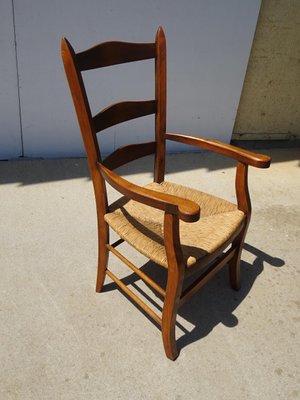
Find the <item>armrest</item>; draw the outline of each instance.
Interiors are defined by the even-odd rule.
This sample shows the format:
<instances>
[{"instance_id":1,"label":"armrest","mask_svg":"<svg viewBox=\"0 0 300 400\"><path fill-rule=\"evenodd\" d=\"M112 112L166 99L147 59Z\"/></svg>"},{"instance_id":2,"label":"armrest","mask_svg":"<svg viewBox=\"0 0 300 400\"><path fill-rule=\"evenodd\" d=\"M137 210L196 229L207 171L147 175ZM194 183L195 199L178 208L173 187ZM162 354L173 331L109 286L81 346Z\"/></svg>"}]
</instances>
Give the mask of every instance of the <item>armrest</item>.
<instances>
[{"instance_id":1,"label":"armrest","mask_svg":"<svg viewBox=\"0 0 300 400\"><path fill-rule=\"evenodd\" d=\"M169 140L175 141L213 151L222 155L227 156L241 162L255 167L262 168L267 168L270 166L271 158L266 155L254 153L237 147L232 145L227 144L214 140L204 138L185 135L173 133L166 133L165 137Z\"/></svg>"},{"instance_id":2,"label":"armrest","mask_svg":"<svg viewBox=\"0 0 300 400\"><path fill-rule=\"evenodd\" d=\"M130 182L119 176L107 168L102 164L98 162L97 166L104 179L113 187L128 198L162 210L169 213L177 215L182 220L186 222L195 222L199 220L200 214L200 209L199 205L192 201L171 195L144 188Z\"/></svg>"}]
</instances>

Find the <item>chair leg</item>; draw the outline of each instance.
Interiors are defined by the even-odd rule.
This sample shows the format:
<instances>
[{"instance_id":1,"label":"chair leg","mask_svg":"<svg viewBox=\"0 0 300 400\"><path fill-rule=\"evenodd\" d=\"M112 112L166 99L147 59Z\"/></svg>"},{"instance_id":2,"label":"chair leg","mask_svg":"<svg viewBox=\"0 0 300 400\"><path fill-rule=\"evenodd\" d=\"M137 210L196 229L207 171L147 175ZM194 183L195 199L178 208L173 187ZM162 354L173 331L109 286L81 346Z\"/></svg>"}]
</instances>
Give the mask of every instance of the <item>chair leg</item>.
<instances>
[{"instance_id":1,"label":"chair leg","mask_svg":"<svg viewBox=\"0 0 300 400\"><path fill-rule=\"evenodd\" d=\"M175 327L177 312L181 295L184 276L184 266L179 234L179 218L173 214L165 213L164 222L164 237L168 263L168 277L163 309L162 314L162 335L164 347L166 355L169 359L174 360L177 358L178 354L175 335Z\"/></svg>"},{"instance_id":2,"label":"chair leg","mask_svg":"<svg viewBox=\"0 0 300 400\"><path fill-rule=\"evenodd\" d=\"M96 284L96 292L101 292L103 285L106 273L108 257L108 252L109 252L106 245L108 244L109 240L109 231L107 223L103 220L100 224L98 221L98 266Z\"/></svg>"},{"instance_id":3,"label":"chair leg","mask_svg":"<svg viewBox=\"0 0 300 400\"><path fill-rule=\"evenodd\" d=\"M229 276L230 282L232 289L236 290L237 291L240 289L241 285L240 267L241 255L243 247L244 241L246 235L248 223L245 228L243 230L238 236L235 240L233 244L234 245L236 246L237 250L235 254L228 264L229 266Z\"/></svg>"},{"instance_id":4,"label":"chair leg","mask_svg":"<svg viewBox=\"0 0 300 400\"><path fill-rule=\"evenodd\" d=\"M163 308L162 317L162 335L164 347L166 355L169 359L174 360L178 357L178 352L176 344L175 329L176 319L177 313L180 297L182 290L182 279L172 279L173 277L169 275L168 280L166 295Z\"/></svg>"},{"instance_id":5,"label":"chair leg","mask_svg":"<svg viewBox=\"0 0 300 400\"><path fill-rule=\"evenodd\" d=\"M233 258L230 260L229 265L229 276L230 282L232 289L236 290L237 291L239 290L241 286L240 269L240 263L242 247L242 243Z\"/></svg>"}]
</instances>

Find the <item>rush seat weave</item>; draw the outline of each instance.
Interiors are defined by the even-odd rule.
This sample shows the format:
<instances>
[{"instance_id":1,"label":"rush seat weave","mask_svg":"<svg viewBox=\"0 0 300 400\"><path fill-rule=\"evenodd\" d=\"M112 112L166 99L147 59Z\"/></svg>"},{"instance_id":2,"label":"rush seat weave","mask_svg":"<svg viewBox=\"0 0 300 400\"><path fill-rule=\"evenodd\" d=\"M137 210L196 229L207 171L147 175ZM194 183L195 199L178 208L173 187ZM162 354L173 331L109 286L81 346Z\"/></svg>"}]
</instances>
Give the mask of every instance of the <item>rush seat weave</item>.
<instances>
[{"instance_id":1,"label":"rush seat weave","mask_svg":"<svg viewBox=\"0 0 300 400\"><path fill-rule=\"evenodd\" d=\"M200 206L201 212L199 221L192 223L187 223L180 220L180 236L184 260L187 267L191 267L200 259L207 254L213 252L226 242L237 229L244 219L244 213L237 209L236 205L230 202L206 193L201 192L195 189L189 188L173 183L168 182L156 183L154 182L144 186L149 189L173 195L194 201ZM141 253L153 261L167 268L168 266L166 253L164 245L164 235L163 228L164 212L154 208L132 200L128 201L123 197L110 206L111 211L104 216L105 220L115 232Z\"/></svg>"}]
</instances>

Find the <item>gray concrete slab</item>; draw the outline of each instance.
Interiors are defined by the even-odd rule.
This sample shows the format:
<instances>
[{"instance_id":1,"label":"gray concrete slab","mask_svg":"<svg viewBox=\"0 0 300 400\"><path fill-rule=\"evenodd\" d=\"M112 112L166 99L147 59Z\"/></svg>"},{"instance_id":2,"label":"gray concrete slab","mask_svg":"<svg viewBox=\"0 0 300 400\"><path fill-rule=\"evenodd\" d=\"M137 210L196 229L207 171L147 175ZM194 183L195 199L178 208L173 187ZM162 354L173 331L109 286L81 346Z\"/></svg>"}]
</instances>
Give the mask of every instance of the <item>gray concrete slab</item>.
<instances>
[{"instance_id":1,"label":"gray concrete slab","mask_svg":"<svg viewBox=\"0 0 300 400\"><path fill-rule=\"evenodd\" d=\"M97 239L95 210L92 187L85 159L57 160L31 160L0 163L0 252L1 256L0 305L0 399L8 399L162 399L294 399L300 397L299 350L300 300L299 290L300 186L299 149L274 149L266 152L272 154L274 161L270 170L250 169L249 183L253 202L253 216L242 257L242 290L233 292L228 285L227 271L223 270L180 310L177 333L181 353L177 361L172 362L165 358L160 331L108 281L105 292L98 294L94 292L97 252ZM200 153L170 155L167 167L168 179L198 188L234 200L234 173L233 164L221 157ZM132 164L134 173L127 167L122 170L123 175L141 184L151 180L152 161L150 157ZM128 248L129 258L140 264L146 261ZM111 257L112 268L131 274ZM148 263L144 268L159 274L159 279L165 279L155 266ZM160 300L151 292L152 299L161 306ZM141 286L140 282L131 281L133 285ZM117 195L110 191L111 199Z\"/></svg>"}]
</instances>

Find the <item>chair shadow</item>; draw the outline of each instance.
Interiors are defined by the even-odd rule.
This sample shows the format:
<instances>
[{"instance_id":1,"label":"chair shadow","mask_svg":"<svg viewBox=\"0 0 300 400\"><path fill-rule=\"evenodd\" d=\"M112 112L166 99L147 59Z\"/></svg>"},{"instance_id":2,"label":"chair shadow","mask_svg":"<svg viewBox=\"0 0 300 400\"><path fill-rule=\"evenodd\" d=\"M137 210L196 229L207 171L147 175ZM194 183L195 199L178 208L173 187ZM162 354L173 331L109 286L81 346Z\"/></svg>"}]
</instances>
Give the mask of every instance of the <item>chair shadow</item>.
<instances>
[{"instance_id":1,"label":"chair shadow","mask_svg":"<svg viewBox=\"0 0 300 400\"><path fill-rule=\"evenodd\" d=\"M249 293L256 279L263 271L265 263L274 267L281 267L285 264L284 260L272 256L254 247L249 244L245 243L243 249L253 254L256 258L252 264L242 260L241 263L241 289L237 291L232 290L229 283L227 268L224 268L199 291L191 298L190 302L186 304L180 309L178 314L194 325L194 328L180 337L177 342L179 350L192 343L206 336L220 323L230 328L235 326L239 323L238 319L234 314L235 309L239 306Z\"/></svg>"},{"instance_id":2,"label":"chair shadow","mask_svg":"<svg viewBox=\"0 0 300 400\"><path fill-rule=\"evenodd\" d=\"M234 327L239 323L238 318L234 315L234 311L248 295L256 279L264 269L264 263L276 267L281 267L285 265L284 260L272 256L254 247L245 242L243 249L256 257L252 264L245 261L241 261L241 275L242 285L239 291L232 290L229 283L227 267L225 267L218 273L200 290L185 304L179 309L178 314L182 323L177 321L175 326L183 333L177 341L177 346L179 351L186 346L207 336L217 325L221 323L228 327ZM160 312L162 308L156 301L162 302L162 297L155 292L149 287L155 296L150 296L137 284L141 279L134 273L122 279L123 284L130 285ZM160 286L165 287L167 279L167 270L150 261L139 268L152 279L156 281ZM104 285L103 292L119 289L115 282ZM154 325L158 326L130 297L125 294L129 301L140 310ZM187 328L185 325L193 325L192 329ZM192 278L196 278L197 274Z\"/></svg>"}]
</instances>

